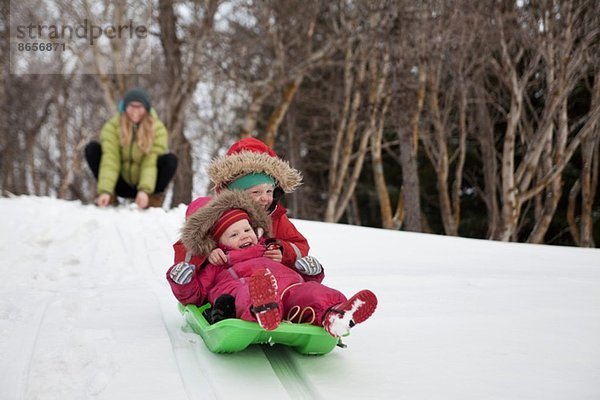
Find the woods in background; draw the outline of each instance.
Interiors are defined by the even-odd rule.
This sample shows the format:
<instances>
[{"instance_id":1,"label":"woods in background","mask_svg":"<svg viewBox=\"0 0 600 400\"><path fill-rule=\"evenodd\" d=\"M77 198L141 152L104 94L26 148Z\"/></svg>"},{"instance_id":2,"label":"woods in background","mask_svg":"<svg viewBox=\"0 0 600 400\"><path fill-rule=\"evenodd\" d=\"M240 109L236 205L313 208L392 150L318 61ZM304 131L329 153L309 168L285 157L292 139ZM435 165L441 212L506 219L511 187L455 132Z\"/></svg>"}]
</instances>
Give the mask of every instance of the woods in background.
<instances>
[{"instance_id":1,"label":"woods in background","mask_svg":"<svg viewBox=\"0 0 600 400\"><path fill-rule=\"evenodd\" d=\"M66 59L59 75L10 74L9 63L10 8L6 1L0 7L2 17L0 105L0 187L2 193L48 195L91 202L95 186L82 160L82 145L97 137L103 121L116 110L118 100L130 86L146 87L170 134L170 148L181 160L172 190L172 204L189 203L193 195L207 192L205 169L209 160L241 136L255 136L273 146L280 155L304 173L304 185L285 201L293 217L414 231L502 240L596 247L600 238L600 196L597 189L600 158L600 3L592 1L355 1L186 1L153 0L149 28L152 47L150 74L108 72L94 57L120 60L124 49L97 46L96 53L68 53L95 68L92 74L80 74ZM44 15L46 3L53 3L73 19L96 18L86 2L53 1L29 6L29 12ZM127 20L130 10L120 2L105 1L101 13L112 21Z\"/></svg>"}]
</instances>

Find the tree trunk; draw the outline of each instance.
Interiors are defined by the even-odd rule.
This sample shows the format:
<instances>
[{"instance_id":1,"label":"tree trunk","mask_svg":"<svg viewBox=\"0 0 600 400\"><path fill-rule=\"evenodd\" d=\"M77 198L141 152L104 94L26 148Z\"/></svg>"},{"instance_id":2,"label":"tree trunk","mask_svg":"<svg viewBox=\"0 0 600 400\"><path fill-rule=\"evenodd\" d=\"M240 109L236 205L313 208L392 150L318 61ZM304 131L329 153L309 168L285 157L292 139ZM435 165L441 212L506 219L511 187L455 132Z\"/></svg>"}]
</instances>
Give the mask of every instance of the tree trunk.
<instances>
[{"instance_id":1,"label":"tree trunk","mask_svg":"<svg viewBox=\"0 0 600 400\"><path fill-rule=\"evenodd\" d=\"M59 147L60 183L58 193L58 198L63 199L67 199L68 188L72 177L72 171L68 164L69 157L68 150L68 117L66 114L66 109L68 102L69 92L65 81L60 100L57 105L58 112L57 120Z\"/></svg>"},{"instance_id":2,"label":"tree trunk","mask_svg":"<svg viewBox=\"0 0 600 400\"><path fill-rule=\"evenodd\" d=\"M183 125L177 131L173 130L170 131L171 139L171 144L173 152L178 155L178 165L177 170L173 184L173 194L171 206L175 207L180 204L188 204L192 201L193 177L193 170L192 147L189 141L183 134Z\"/></svg>"},{"instance_id":3,"label":"tree trunk","mask_svg":"<svg viewBox=\"0 0 600 400\"><path fill-rule=\"evenodd\" d=\"M460 96L459 101L459 122L458 147L456 151L457 159L454 171L454 179L451 187L452 211L453 220L456 227L456 233L458 236L458 229L461 219L461 200L463 176L467 150L467 144L466 144L468 132L467 121L467 88L461 73L459 92Z\"/></svg>"},{"instance_id":4,"label":"tree trunk","mask_svg":"<svg viewBox=\"0 0 600 400\"><path fill-rule=\"evenodd\" d=\"M338 222L344 210L350 196L344 196L356 185L356 181L352 182L352 177L348 178L347 173L350 166L357 126L358 110L362 101L361 86L365 77L366 63L363 58L356 66L356 78L352 72L354 59L351 52L347 52L344 77L345 85L344 114L340 116L340 121L336 135L335 144L332 150L329 171L328 199L325 214L325 222ZM369 138L366 134L362 136L361 147L365 151ZM364 158L364 152L360 152L355 164L361 166Z\"/></svg>"},{"instance_id":5,"label":"tree trunk","mask_svg":"<svg viewBox=\"0 0 600 400\"><path fill-rule=\"evenodd\" d=\"M274 148L277 131L295 95L303 80L304 75L297 77L294 80L284 87L282 99L270 116L265 133L265 142L269 147Z\"/></svg>"},{"instance_id":6,"label":"tree trunk","mask_svg":"<svg viewBox=\"0 0 600 400\"><path fill-rule=\"evenodd\" d=\"M515 147L518 124L521 117L523 98L523 90L522 83L519 81L515 67L508 53L507 44L504 37L504 33L501 30L501 43L502 51L501 56L503 67L502 73L506 74L507 79L509 82L509 88L511 96L510 109L507 118L502 151L501 178L502 176L501 189L502 202L501 217L501 229L497 238L502 241L509 241L516 232L520 213L520 206L518 195L518 189L515 179Z\"/></svg>"},{"instance_id":7,"label":"tree trunk","mask_svg":"<svg viewBox=\"0 0 600 400\"><path fill-rule=\"evenodd\" d=\"M582 155L583 167L581 173L581 194L582 198L581 203L580 234L580 246L585 247L595 247L593 236L593 213L594 199L596 195L600 165L600 124L596 124L595 135L594 135L585 140L582 145ZM600 85L600 82L595 83Z\"/></svg>"},{"instance_id":8,"label":"tree trunk","mask_svg":"<svg viewBox=\"0 0 600 400\"><path fill-rule=\"evenodd\" d=\"M171 148L178 158L178 167L174 178L173 189L172 205L187 204L191 201L193 186L193 173L192 146L184 134L185 116L201 75L200 70L199 52L203 49L203 44L212 32L215 14L219 4L219 0L210 0L204 3L204 7L200 16L196 15L200 20L194 22L200 26L196 28L197 35L194 39L194 43L190 44L186 54L182 54L182 42L177 35L178 27L178 17L175 11L175 2L171 0L159 0L159 12L158 19L161 32L161 42L165 58L168 74L166 78L170 91L169 91L165 123L169 132Z\"/></svg>"},{"instance_id":9,"label":"tree trunk","mask_svg":"<svg viewBox=\"0 0 600 400\"><path fill-rule=\"evenodd\" d=\"M271 87L265 86L260 86L253 90L251 103L248 107L244 120L240 129L240 136L241 138L253 136L259 115L265 100L270 95L272 91Z\"/></svg>"},{"instance_id":10,"label":"tree trunk","mask_svg":"<svg viewBox=\"0 0 600 400\"><path fill-rule=\"evenodd\" d=\"M420 200L420 182L418 172L418 144L420 120L425 98L426 90L426 72L425 65L421 64L418 73L418 82L416 108L411 118L410 131L406 129L401 129L402 124L398 123L397 133L400 143L400 155L402 171L402 186L399 197L396 215L399 215L399 209L402 204L404 209L404 225L403 229L407 231L422 232Z\"/></svg>"},{"instance_id":11,"label":"tree trunk","mask_svg":"<svg viewBox=\"0 0 600 400\"><path fill-rule=\"evenodd\" d=\"M479 134L475 135L479 145L481 156L483 179L482 199L484 200L487 212L487 238L491 239L499 236L500 220L497 189L498 185L497 173L498 169L496 153L494 146L494 137L493 124L490 117L489 112L483 100L485 96L481 86L477 86L476 93L476 97L480 101L476 109L476 116Z\"/></svg>"},{"instance_id":12,"label":"tree trunk","mask_svg":"<svg viewBox=\"0 0 600 400\"><path fill-rule=\"evenodd\" d=\"M382 153L381 149L382 135L382 126L381 129L377 129L375 133L371 138L371 156L374 182L379 201L381 218L382 222L382 227L388 229L397 229L397 226L393 219L391 204L384 173Z\"/></svg>"},{"instance_id":13,"label":"tree trunk","mask_svg":"<svg viewBox=\"0 0 600 400\"><path fill-rule=\"evenodd\" d=\"M428 79L430 91L429 99L429 103L432 116L433 134L432 133L433 140L429 143L430 149L429 154L436 172L438 195L441 215L446 235L456 236L458 232L457 222L454 219L448 184L449 170L449 160L445 128L440 110L438 97L439 87L439 70L440 66L438 65L435 70L430 70L428 74Z\"/></svg>"},{"instance_id":14,"label":"tree trunk","mask_svg":"<svg viewBox=\"0 0 600 400\"><path fill-rule=\"evenodd\" d=\"M581 184L580 179L577 179L573 185L569 193L567 212L567 220L570 232L576 245L581 246L580 226L577 222L576 218L577 198L580 192L581 188Z\"/></svg>"},{"instance_id":15,"label":"tree trunk","mask_svg":"<svg viewBox=\"0 0 600 400\"><path fill-rule=\"evenodd\" d=\"M169 132L171 151L178 156L178 164L176 173L173 182L173 193L171 206L176 206L180 204L188 204L192 201L193 179L193 170L192 145L184 134L184 114L187 109L189 100L191 102L191 95L184 92L178 95L171 94L172 100L169 105L166 121ZM195 88L197 82L190 86Z\"/></svg>"},{"instance_id":16,"label":"tree trunk","mask_svg":"<svg viewBox=\"0 0 600 400\"><path fill-rule=\"evenodd\" d=\"M372 61L370 66L372 87L371 88L369 98L369 110L370 120L368 129L372 131L371 138L371 156L373 177L379 202L382 227L388 229L398 229L397 225L394 223L390 198L386 183L383 164L382 148L384 124L390 100L390 96L383 93L387 80L389 69L389 53L386 51L383 55L378 67L376 60Z\"/></svg>"},{"instance_id":17,"label":"tree trunk","mask_svg":"<svg viewBox=\"0 0 600 400\"><path fill-rule=\"evenodd\" d=\"M357 185L371 138L377 129L378 121L385 114L387 107L384 100L380 108L379 105L382 101L384 87L389 66L387 55L384 54L380 72L378 73L377 60L370 60L369 67L370 75L368 89L368 110L369 120L366 127L361 133L357 151L352 155L355 158L350 175L346 178L346 173L350 164L351 152L353 148L354 138L357 129L358 107L360 103L361 96L356 96L354 100L358 100L352 108L353 112L351 115L346 143L342 160L348 160L342 164L342 172L338 176L338 184L335 189L339 193L338 200L335 205L334 219L330 222L336 222L340 220L345 211ZM366 71L365 68L366 63L362 62L358 74L358 83L362 82ZM358 86L357 93L362 89Z\"/></svg>"},{"instance_id":18,"label":"tree trunk","mask_svg":"<svg viewBox=\"0 0 600 400\"><path fill-rule=\"evenodd\" d=\"M348 217L347 216L348 224L360 226L361 225L360 208L359 204L358 203L356 194L354 193L349 203L347 211Z\"/></svg>"},{"instance_id":19,"label":"tree trunk","mask_svg":"<svg viewBox=\"0 0 600 400\"><path fill-rule=\"evenodd\" d=\"M542 214L537 221L529 237L528 242L540 244L544 242L544 238L557 208L562 192L562 188L563 184L561 175L557 174L551 182L547 189L543 200L544 204ZM554 166L552 160L559 160L563 159L567 140L568 132L567 99L565 98L559 112L559 123L556 142L553 146L550 140L548 140L546 155L541 163L545 165L544 170L550 172Z\"/></svg>"},{"instance_id":20,"label":"tree trunk","mask_svg":"<svg viewBox=\"0 0 600 400\"><path fill-rule=\"evenodd\" d=\"M286 157L290 164L300 170L304 169L299 165L300 161L299 153L300 151L299 139L296 133L295 126L296 128L296 122L293 117L288 116L286 120L286 149L287 147ZM293 194L290 196L286 196L286 207L289 211L290 216L298 217L300 210L299 194Z\"/></svg>"}]
</instances>

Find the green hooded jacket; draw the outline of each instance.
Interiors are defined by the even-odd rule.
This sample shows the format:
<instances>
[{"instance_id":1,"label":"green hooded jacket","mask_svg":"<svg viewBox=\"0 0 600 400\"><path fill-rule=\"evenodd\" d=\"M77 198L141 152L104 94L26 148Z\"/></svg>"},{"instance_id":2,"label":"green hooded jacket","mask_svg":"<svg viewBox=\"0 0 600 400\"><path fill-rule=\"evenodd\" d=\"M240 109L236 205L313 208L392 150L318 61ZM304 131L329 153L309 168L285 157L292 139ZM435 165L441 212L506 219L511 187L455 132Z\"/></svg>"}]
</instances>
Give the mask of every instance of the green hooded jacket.
<instances>
[{"instance_id":1,"label":"green hooded jacket","mask_svg":"<svg viewBox=\"0 0 600 400\"><path fill-rule=\"evenodd\" d=\"M143 154L136 142L137 138L134 132L130 144L122 146L120 142L120 113L114 116L102 127L100 138L102 152L97 189L98 193L113 194L119 175L130 185L149 194L153 193L155 189L157 176L157 158L168 151L168 139L166 127L159 119L155 111L151 109L151 114L154 119L155 136L149 154Z\"/></svg>"}]
</instances>

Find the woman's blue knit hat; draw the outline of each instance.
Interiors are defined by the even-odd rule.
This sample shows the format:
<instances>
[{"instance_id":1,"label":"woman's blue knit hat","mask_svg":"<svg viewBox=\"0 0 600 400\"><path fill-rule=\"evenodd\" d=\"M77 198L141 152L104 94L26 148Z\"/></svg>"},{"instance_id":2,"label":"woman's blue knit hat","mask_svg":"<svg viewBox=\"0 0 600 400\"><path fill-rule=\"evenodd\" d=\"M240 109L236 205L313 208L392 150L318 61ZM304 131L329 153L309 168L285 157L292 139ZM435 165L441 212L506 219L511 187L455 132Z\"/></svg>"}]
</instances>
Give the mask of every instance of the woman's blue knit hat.
<instances>
[{"instance_id":1,"label":"woman's blue knit hat","mask_svg":"<svg viewBox=\"0 0 600 400\"><path fill-rule=\"evenodd\" d=\"M151 108L151 105L148 94L144 90L140 88L135 88L126 92L125 96L123 97L122 104L123 110L126 108L128 104L135 101L143 104L147 112L149 112Z\"/></svg>"}]
</instances>

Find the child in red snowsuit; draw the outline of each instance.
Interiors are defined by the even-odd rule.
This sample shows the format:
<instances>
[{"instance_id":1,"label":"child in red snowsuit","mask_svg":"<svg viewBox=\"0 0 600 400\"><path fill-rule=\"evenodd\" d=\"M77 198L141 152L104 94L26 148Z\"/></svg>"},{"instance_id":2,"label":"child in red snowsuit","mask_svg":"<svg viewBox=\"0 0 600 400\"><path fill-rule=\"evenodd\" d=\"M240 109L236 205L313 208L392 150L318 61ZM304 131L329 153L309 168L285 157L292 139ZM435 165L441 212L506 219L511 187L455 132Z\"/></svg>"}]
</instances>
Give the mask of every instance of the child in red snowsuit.
<instances>
[{"instance_id":1,"label":"child in red snowsuit","mask_svg":"<svg viewBox=\"0 0 600 400\"><path fill-rule=\"evenodd\" d=\"M256 231L263 229L266 236L270 235L269 218L265 211L255 202L242 193L225 191L211 200L188 218L183 228L181 242L195 256L204 259L217 244L227 254L227 264L223 266L211 264L206 262L193 268L182 268L180 263L171 267L167 273L167 279L177 299L184 304L202 304L207 301L215 301L216 297L225 293L235 296L236 316L247 321L257 321L265 330L275 329L283 318L296 322L307 322L323 327L334 337L345 335L353 325L364 321L371 316L377 306L377 299L371 291L363 290L348 299L340 292L315 281L306 281L296 270L263 256L266 249L265 240L257 238ZM180 274L191 274L191 280L181 279ZM186 284L175 283L188 280Z\"/></svg>"}]
</instances>

